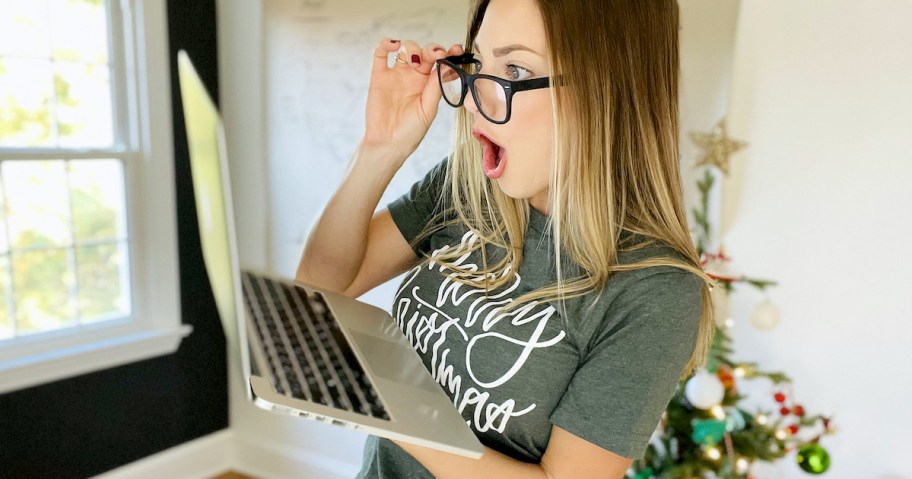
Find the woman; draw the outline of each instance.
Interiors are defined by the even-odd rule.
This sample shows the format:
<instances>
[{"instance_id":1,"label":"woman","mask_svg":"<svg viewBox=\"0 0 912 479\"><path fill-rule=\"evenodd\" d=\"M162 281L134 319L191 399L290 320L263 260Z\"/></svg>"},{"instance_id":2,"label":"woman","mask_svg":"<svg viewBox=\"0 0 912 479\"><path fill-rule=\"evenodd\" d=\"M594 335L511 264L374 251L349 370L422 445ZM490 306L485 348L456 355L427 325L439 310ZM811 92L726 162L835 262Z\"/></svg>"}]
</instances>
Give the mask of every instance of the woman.
<instances>
[{"instance_id":1,"label":"woman","mask_svg":"<svg viewBox=\"0 0 912 479\"><path fill-rule=\"evenodd\" d=\"M361 477L460 477L535 478L622 477L634 458L641 457L679 381L704 362L713 333L709 288L712 281L702 270L688 230L679 177L677 92L678 80L678 9L674 0L563 0L473 0L465 48L383 39L376 47L367 104L366 131L343 182L309 236L298 270L298 279L355 297L406 271L392 313L430 371L487 449L479 461L376 437L367 440ZM394 174L424 138L443 98L458 108L455 151L401 197L374 214L380 198ZM397 50L397 63L388 68L388 55Z\"/></svg>"}]
</instances>

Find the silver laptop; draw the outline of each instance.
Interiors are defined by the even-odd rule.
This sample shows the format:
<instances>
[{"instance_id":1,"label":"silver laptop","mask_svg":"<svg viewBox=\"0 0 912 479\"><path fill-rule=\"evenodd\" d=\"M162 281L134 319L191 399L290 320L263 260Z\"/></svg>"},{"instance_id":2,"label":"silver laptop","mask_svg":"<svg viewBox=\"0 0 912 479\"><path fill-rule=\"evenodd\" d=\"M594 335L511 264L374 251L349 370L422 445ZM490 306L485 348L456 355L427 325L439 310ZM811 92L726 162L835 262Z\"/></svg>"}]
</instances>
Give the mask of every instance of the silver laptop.
<instances>
[{"instance_id":1,"label":"silver laptop","mask_svg":"<svg viewBox=\"0 0 912 479\"><path fill-rule=\"evenodd\" d=\"M178 53L180 86L190 153L192 176L203 255L229 348L240 353L240 366L230 371L242 371L248 398L264 409L360 430L371 434L479 459L484 449L447 395L431 376L390 315L382 309L321 288L239 268L238 264L223 126L215 106L184 50Z\"/></svg>"}]
</instances>

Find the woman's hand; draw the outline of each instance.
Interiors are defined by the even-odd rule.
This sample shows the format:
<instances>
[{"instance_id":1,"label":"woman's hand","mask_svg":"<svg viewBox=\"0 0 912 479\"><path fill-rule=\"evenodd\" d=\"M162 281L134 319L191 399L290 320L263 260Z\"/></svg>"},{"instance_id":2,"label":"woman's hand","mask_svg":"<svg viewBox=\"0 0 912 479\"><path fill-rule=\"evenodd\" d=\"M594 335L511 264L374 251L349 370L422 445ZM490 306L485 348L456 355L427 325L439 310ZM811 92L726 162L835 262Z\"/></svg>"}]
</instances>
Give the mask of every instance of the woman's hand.
<instances>
[{"instance_id":1,"label":"woman's hand","mask_svg":"<svg viewBox=\"0 0 912 479\"><path fill-rule=\"evenodd\" d=\"M399 159L400 165L420 144L437 114L441 93L438 83L435 61L450 55L458 55L464 53L461 45L454 45L448 50L433 42L422 48L417 43L407 40L399 42L384 37L375 49L366 109L366 121L365 132L360 148L392 153L385 157ZM392 68L388 67L389 54L396 51L407 63L394 62Z\"/></svg>"}]
</instances>

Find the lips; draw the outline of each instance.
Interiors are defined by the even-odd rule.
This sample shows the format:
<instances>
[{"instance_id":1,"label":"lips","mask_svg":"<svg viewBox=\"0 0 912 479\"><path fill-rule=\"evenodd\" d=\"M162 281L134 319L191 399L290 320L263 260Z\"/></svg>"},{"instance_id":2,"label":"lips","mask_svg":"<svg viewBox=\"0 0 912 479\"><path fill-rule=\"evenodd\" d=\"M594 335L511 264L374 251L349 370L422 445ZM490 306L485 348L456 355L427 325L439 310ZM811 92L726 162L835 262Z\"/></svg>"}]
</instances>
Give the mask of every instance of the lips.
<instances>
[{"instance_id":1,"label":"lips","mask_svg":"<svg viewBox=\"0 0 912 479\"><path fill-rule=\"evenodd\" d=\"M503 173L505 166L507 153L506 149L501 146L489 137L477 129L472 129L473 136L481 143L483 150L483 168L486 176L492 179L499 178Z\"/></svg>"}]
</instances>

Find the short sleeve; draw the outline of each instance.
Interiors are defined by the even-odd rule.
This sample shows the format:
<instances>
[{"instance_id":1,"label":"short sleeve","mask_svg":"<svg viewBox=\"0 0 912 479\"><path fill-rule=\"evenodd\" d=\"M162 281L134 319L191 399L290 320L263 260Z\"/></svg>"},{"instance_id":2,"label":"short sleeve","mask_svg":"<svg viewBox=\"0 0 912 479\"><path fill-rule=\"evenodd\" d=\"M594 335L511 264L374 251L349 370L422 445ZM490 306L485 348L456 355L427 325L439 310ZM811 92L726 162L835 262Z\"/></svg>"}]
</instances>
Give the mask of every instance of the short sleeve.
<instances>
[{"instance_id":1,"label":"short sleeve","mask_svg":"<svg viewBox=\"0 0 912 479\"><path fill-rule=\"evenodd\" d=\"M432 219L441 193L446 172L448 157L444 159L436 165L421 179L412 185L408 192L388 204L387 208L394 222L407 242L411 242ZM429 238L425 238L422 242L413 248L419 256L430 248Z\"/></svg>"},{"instance_id":2,"label":"short sleeve","mask_svg":"<svg viewBox=\"0 0 912 479\"><path fill-rule=\"evenodd\" d=\"M674 393L680 377L695 349L702 306L702 279L692 273L681 271L669 271L651 274L632 283L611 303L601 329L592 340L564 395L550 417L552 423L583 439L627 458L639 459L644 456L649 441Z\"/></svg>"}]
</instances>

